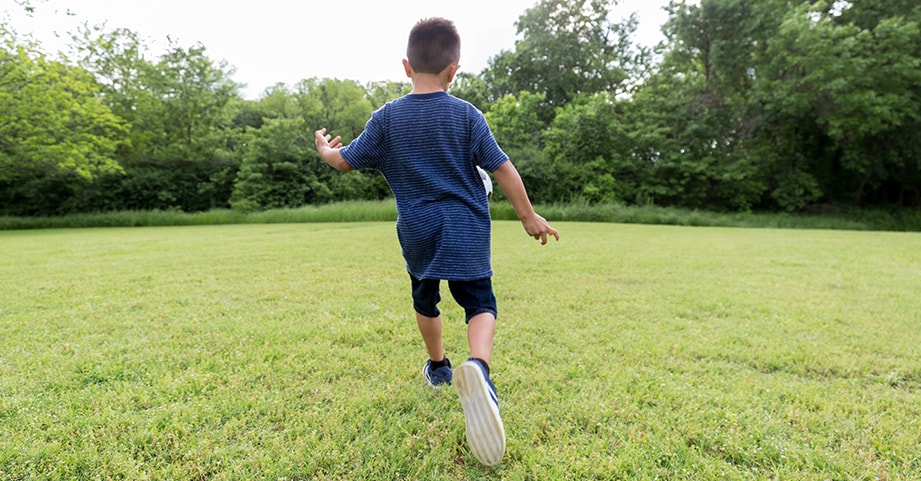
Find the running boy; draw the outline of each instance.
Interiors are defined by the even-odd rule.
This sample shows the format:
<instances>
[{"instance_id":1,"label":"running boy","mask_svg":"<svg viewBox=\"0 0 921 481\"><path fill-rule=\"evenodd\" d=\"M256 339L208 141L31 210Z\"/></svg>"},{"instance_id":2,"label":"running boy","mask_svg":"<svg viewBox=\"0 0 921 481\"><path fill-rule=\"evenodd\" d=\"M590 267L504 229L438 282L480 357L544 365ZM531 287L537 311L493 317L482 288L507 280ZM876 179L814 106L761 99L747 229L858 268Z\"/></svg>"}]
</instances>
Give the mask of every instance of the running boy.
<instances>
[{"instance_id":1,"label":"running boy","mask_svg":"<svg viewBox=\"0 0 921 481\"><path fill-rule=\"evenodd\" d=\"M491 467L500 461L505 451L505 434L499 411L495 387L489 377L497 310L491 279L491 223L487 194L477 166L491 173L512 204L527 234L546 245L549 235L559 240L559 233L533 209L518 172L496 142L481 112L470 104L446 93L459 68L460 39L453 22L440 18L420 20L410 32L404 68L413 85L412 92L375 111L360 136L346 147L324 129L316 131L316 145L322 159L337 170L376 169L384 175L395 197L397 212L397 233L411 281L414 311L429 357L423 369L424 378L433 386L455 383L465 413L466 433L471 451L480 462ZM470 358L453 372L442 343L442 321L438 307L441 280L446 280L454 300L465 309Z\"/></svg>"}]
</instances>

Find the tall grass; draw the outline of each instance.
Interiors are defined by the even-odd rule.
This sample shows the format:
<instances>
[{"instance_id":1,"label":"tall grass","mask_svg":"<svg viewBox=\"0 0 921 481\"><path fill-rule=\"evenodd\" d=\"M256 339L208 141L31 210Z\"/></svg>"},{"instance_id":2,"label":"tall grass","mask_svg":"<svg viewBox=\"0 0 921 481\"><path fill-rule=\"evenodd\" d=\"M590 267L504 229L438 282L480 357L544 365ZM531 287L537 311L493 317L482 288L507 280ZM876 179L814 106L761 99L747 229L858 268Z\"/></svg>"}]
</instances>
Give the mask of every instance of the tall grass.
<instances>
[{"instance_id":1,"label":"tall grass","mask_svg":"<svg viewBox=\"0 0 921 481\"><path fill-rule=\"evenodd\" d=\"M176 211L127 211L87 214L77 214L55 217L0 217L0 230L60 228L110 227L192 226L243 224L262 224L373 221L394 220L397 215L392 202L342 202L344 203L309 206L296 209L275 209L257 212L245 212L223 209L197 213L187 213Z\"/></svg>"},{"instance_id":2,"label":"tall grass","mask_svg":"<svg viewBox=\"0 0 921 481\"><path fill-rule=\"evenodd\" d=\"M724 227L775 228L797 228L855 230L921 231L921 210L868 210L839 208L823 214L749 213L724 213L645 206L626 206L617 204L588 205L584 204L556 204L537 206L537 210L548 219L555 221L603 222L637 224ZM393 200L374 202L348 202L304 207L295 209L277 209L259 212L244 212L221 209L199 213L187 213L172 211L131 211L32 218L24 217L0 217L0 230L97 227L183 226L202 225L302 223L350 221L354 222L391 221L397 218ZM495 220L516 220L514 209L508 202L492 202L491 209Z\"/></svg>"},{"instance_id":3,"label":"tall grass","mask_svg":"<svg viewBox=\"0 0 921 481\"><path fill-rule=\"evenodd\" d=\"M460 480L474 479L921 480L921 295L921 236L909 233L681 227L559 222L562 241L541 247L524 235L518 222L495 222L493 256L500 313L493 367L508 436L507 456L497 468L482 468L467 451L459 402L454 391L430 389L419 374L426 355L413 319L408 284L391 222L373 222L6 231L0 237L0 479L81 480L85 479ZM463 359L467 351L462 311L445 296L445 344L452 359Z\"/></svg>"}]
</instances>

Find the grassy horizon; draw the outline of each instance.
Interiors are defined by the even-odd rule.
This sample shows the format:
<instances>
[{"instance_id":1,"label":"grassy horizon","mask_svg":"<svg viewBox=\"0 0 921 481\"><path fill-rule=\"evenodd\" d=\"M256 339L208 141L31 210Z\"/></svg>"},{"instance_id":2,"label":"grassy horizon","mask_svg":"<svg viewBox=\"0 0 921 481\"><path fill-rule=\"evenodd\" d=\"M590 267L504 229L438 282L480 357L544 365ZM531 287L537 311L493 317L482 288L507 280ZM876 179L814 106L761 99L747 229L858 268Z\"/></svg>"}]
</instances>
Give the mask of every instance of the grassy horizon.
<instances>
[{"instance_id":1,"label":"grassy horizon","mask_svg":"<svg viewBox=\"0 0 921 481\"><path fill-rule=\"evenodd\" d=\"M373 222L0 231L0 479L368 479L584 479L905 480L921 478L921 331L921 233L691 227L559 222L562 240L542 247L526 236L517 222L494 223L493 262L500 313L493 367L509 441L506 457L494 470L480 466L466 450L461 409L453 389L429 389L419 373L426 356L412 316L406 277L392 222ZM467 355L462 311L444 295L445 339L448 355L457 361Z\"/></svg>"},{"instance_id":2,"label":"grassy horizon","mask_svg":"<svg viewBox=\"0 0 921 481\"><path fill-rule=\"evenodd\" d=\"M571 203L535 206L546 219L557 222L602 222L636 224L711 227L775 228L898 231L921 232L921 209L862 209L844 206L826 206L823 213L725 213L651 206L630 206L618 204L598 204ZM13 230L63 228L181 226L214 225L394 221L397 215L392 199L378 201L355 201L253 212L218 209L205 212L191 213L176 211L127 211L65 215L54 217L18 217L0 216L0 230ZM491 201L491 212L494 220L517 220L514 210L508 201Z\"/></svg>"}]
</instances>

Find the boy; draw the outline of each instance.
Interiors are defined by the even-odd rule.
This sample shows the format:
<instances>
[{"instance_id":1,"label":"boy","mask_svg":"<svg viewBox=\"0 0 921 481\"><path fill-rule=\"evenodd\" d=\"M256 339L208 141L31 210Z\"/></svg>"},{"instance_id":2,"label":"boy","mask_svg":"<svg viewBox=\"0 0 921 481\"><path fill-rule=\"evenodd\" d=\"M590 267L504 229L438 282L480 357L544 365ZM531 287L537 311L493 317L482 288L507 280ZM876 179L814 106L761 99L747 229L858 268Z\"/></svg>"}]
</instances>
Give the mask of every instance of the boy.
<instances>
[{"instance_id":1,"label":"boy","mask_svg":"<svg viewBox=\"0 0 921 481\"><path fill-rule=\"evenodd\" d=\"M390 103L373 113L363 132L349 146L342 146L340 137L331 138L325 128L315 132L318 153L326 163L341 171L369 168L381 171L391 188L398 208L397 233L410 278L416 320L430 358L423 368L424 377L433 386L455 383L464 410L468 443L474 456L487 467L499 463L505 450L505 434L498 408L497 394L489 375L497 311L491 280L492 273L490 259L491 225L487 194L477 166L491 173L510 201L528 234L546 245L549 235L559 240L559 233L534 211L517 170L497 144L481 112L468 103L449 95L447 90L459 68L460 38L453 23L441 17L418 21L410 33L404 68L413 85L411 93ZM442 321L438 307L441 280L446 280L454 299L465 309L470 359L453 371L442 344Z\"/></svg>"}]
</instances>

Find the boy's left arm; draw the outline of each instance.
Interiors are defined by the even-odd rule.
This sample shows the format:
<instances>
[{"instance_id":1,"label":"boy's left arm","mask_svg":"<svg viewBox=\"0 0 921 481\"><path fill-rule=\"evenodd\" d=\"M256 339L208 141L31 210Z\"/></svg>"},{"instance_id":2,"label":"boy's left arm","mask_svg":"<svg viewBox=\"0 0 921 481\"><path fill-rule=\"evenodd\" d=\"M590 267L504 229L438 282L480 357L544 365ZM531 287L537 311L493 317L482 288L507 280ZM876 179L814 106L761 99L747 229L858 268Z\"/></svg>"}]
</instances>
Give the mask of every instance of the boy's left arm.
<instances>
[{"instance_id":1,"label":"boy's left arm","mask_svg":"<svg viewBox=\"0 0 921 481\"><path fill-rule=\"evenodd\" d=\"M327 128L315 131L316 142L316 146L321 158L332 167L338 170L345 172L355 170L342 156L339 150L342 147L340 135L332 138L331 134L327 134Z\"/></svg>"},{"instance_id":2,"label":"boy's left arm","mask_svg":"<svg viewBox=\"0 0 921 481\"><path fill-rule=\"evenodd\" d=\"M527 234L537 240L543 245L547 243L549 236L554 237L558 242L560 237L558 231L551 226L544 218L535 212L529 199L523 182L517 170L509 159L492 173L503 192L512 204Z\"/></svg>"}]
</instances>

